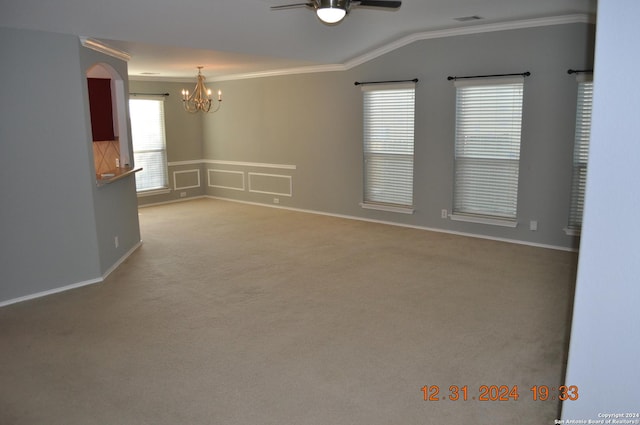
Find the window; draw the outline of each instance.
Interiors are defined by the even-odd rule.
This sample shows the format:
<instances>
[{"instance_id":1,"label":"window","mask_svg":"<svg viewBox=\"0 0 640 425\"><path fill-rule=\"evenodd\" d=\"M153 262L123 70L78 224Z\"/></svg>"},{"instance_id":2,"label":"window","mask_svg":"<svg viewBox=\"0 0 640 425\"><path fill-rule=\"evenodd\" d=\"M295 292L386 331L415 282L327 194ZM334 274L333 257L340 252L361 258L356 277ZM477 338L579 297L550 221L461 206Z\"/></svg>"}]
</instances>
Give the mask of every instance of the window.
<instances>
[{"instance_id":1,"label":"window","mask_svg":"<svg viewBox=\"0 0 640 425\"><path fill-rule=\"evenodd\" d=\"M140 192L168 189L168 184L166 150L164 120L164 99L145 99L138 98L129 100L134 158L135 167L142 167L142 171L136 175L136 190Z\"/></svg>"},{"instance_id":2,"label":"window","mask_svg":"<svg viewBox=\"0 0 640 425\"><path fill-rule=\"evenodd\" d=\"M457 90L456 107L456 114L454 203L452 219L474 221L514 227L516 223L521 131L523 94L523 77L483 80L464 80L455 82Z\"/></svg>"},{"instance_id":3,"label":"window","mask_svg":"<svg viewBox=\"0 0 640 425\"><path fill-rule=\"evenodd\" d=\"M363 207L411 213L413 202L414 111L415 107L415 83L399 84L368 86L363 86L364 126L364 182Z\"/></svg>"},{"instance_id":4,"label":"window","mask_svg":"<svg viewBox=\"0 0 640 425\"><path fill-rule=\"evenodd\" d=\"M574 143L572 187L569 220L569 229L579 230L581 228L583 211L587 169L587 165L590 136L593 89L593 83L590 79L580 74L578 84L578 94L575 135Z\"/></svg>"}]
</instances>

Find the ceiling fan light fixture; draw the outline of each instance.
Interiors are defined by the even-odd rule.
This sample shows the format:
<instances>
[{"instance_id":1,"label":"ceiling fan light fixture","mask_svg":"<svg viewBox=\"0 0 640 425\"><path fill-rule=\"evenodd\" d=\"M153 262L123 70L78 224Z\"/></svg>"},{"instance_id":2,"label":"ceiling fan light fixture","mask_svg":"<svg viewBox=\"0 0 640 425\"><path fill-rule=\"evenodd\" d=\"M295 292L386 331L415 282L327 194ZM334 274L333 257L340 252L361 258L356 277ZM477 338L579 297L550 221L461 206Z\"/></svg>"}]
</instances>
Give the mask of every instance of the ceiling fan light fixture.
<instances>
[{"instance_id":1,"label":"ceiling fan light fixture","mask_svg":"<svg viewBox=\"0 0 640 425\"><path fill-rule=\"evenodd\" d=\"M324 22L330 24L334 24L340 22L344 18L346 14L345 10L337 8L319 8L316 13L319 19Z\"/></svg>"},{"instance_id":2,"label":"ceiling fan light fixture","mask_svg":"<svg viewBox=\"0 0 640 425\"><path fill-rule=\"evenodd\" d=\"M319 0L317 9L316 13L319 19L324 22L328 24L334 24L339 22L345 17L347 13L347 8L345 0Z\"/></svg>"}]
</instances>

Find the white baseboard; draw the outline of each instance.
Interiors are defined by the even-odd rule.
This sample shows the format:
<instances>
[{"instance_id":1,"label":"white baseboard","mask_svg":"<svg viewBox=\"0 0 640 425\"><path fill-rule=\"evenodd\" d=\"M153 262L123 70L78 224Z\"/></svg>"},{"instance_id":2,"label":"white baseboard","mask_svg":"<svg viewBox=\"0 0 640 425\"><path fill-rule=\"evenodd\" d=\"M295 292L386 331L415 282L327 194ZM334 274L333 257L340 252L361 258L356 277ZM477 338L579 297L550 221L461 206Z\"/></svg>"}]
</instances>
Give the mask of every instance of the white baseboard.
<instances>
[{"instance_id":1,"label":"white baseboard","mask_svg":"<svg viewBox=\"0 0 640 425\"><path fill-rule=\"evenodd\" d=\"M17 303L26 301L66 291L74 289L93 284L102 282L104 280L101 278L96 278L56 288L49 290L36 293L4 301L0 301L0 307L2 307Z\"/></svg>"},{"instance_id":2,"label":"white baseboard","mask_svg":"<svg viewBox=\"0 0 640 425\"><path fill-rule=\"evenodd\" d=\"M131 255L142 245L143 241L141 239L140 241L136 243L133 247L118 260L108 269L104 272L101 278L101 281L103 281L114 271Z\"/></svg>"},{"instance_id":3,"label":"white baseboard","mask_svg":"<svg viewBox=\"0 0 640 425\"><path fill-rule=\"evenodd\" d=\"M435 232L475 238L516 244L541 248L572 252L576 252L579 250L572 248L524 241L520 240L487 236L478 234L454 231L443 229L426 227L381 220L372 219L347 215L330 213L312 210L302 209L270 204L236 200L236 199L205 195L206 198L223 200L227 201L240 203L301 212L334 217L383 224L415 229Z\"/></svg>"},{"instance_id":4,"label":"white baseboard","mask_svg":"<svg viewBox=\"0 0 640 425\"><path fill-rule=\"evenodd\" d=\"M5 306L51 295L62 292L102 282L121 264L136 250L142 245L142 241L139 241L100 277L79 282L52 289L45 291L39 292L8 300L0 301L0 308Z\"/></svg>"}]
</instances>

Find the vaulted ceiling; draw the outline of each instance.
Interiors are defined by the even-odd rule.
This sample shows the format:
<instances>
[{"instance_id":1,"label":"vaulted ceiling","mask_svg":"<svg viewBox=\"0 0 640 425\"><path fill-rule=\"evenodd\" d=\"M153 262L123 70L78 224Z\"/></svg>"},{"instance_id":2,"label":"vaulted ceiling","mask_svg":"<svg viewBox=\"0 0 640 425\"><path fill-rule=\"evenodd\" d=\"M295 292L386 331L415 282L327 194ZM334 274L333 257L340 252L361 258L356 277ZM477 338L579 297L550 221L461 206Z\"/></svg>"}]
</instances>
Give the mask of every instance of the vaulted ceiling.
<instances>
[{"instance_id":1,"label":"vaulted ceiling","mask_svg":"<svg viewBox=\"0 0 640 425\"><path fill-rule=\"evenodd\" d=\"M93 38L130 53L129 72L131 78L192 79L198 65L205 66L204 73L210 80L303 67L342 65L413 34L524 20L578 15L596 16L596 0L404 0L400 9L392 10L365 8L354 9L339 25L328 26L319 21L312 10L302 8L273 11L270 6L295 3L299 0L179 0L0 0L0 26L64 33ZM482 19L461 22L455 18L478 16Z\"/></svg>"}]
</instances>

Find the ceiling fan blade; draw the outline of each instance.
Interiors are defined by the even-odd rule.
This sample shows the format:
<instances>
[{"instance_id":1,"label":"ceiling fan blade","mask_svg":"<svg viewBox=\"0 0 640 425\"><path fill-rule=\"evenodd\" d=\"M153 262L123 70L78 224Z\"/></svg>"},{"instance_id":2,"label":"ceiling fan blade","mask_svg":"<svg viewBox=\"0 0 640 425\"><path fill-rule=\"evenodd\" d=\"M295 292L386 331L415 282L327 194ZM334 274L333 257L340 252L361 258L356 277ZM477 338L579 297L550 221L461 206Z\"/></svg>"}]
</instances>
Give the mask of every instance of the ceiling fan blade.
<instances>
[{"instance_id":1,"label":"ceiling fan blade","mask_svg":"<svg viewBox=\"0 0 640 425\"><path fill-rule=\"evenodd\" d=\"M272 11L273 10L282 10L295 8L304 7L314 8L315 4L312 2L309 2L305 3L300 3L283 5L275 6L271 6Z\"/></svg>"},{"instance_id":2,"label":"ceiling fan blade","mask_svg":"<svg viewBox=\"0 0 640 425\"><path fill-rule=\"evenodd\" d=\"M373 7L386 8L390 8L395 9L400 8L402 1L388 1L380 0L382 1L372 0L361 0L359 1L354 1L353 4L355 6Z\"/></svg>"}]
</instances>

